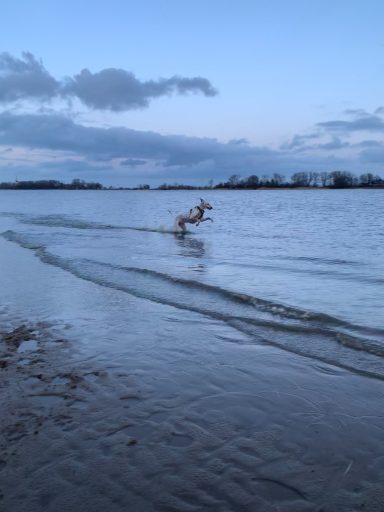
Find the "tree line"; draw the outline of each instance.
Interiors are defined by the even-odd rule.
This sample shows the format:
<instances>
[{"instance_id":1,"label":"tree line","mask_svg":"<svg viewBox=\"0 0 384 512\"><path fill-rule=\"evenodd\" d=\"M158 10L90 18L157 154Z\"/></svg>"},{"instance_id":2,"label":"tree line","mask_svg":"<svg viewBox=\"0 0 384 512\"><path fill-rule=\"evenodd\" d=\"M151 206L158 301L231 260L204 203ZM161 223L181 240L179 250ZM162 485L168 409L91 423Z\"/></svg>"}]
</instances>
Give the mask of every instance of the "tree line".
<instances>
[{"instance_id":1,"label":"tree line","mask_svg":"<svg viewBox=\"0 0 384 512\"><path fill-rule=\"evenodd\" d=\"M252 189L261 188L294 188L303 187L310 188L314 187L331 188L373 187L384 187L384 181L380 176L367 173L357 176L347 171L317 172L298 172L293 174L287 182L283 175L275 173L271 176L264 176L260 178L256 175L252 175L244 179L237 175L233 175L225 182L217 184L214 188L248 188Z\"/></svg>"},{"instance_id":2,"label":"tree line","mask_svg":"<svg viewBox=\"0 0 384 512\"><path fill-rule=\"evenodd\" d=\"M270 176L265 175L261 177L254 175L244 178L234 173L227 181L213 185L212 179L208 186L203 187L178 184L163 184L156 188L160 190L219 189L248 189L271 188L342 188L365 187L384 187L384 181L380 176L367 173L357 176L347 171L317 172L300 172L294 173L287 181L284 175L276 173Z\"/></svg>"},{"instance_id":3,"label":"tree line","mask_svg":"<svg viewBox=\"0 0 384 512\"><path fill-rule=\"evenodd\" d=\"M384 180L379 176L368 172L357 176L347 171L317 172L308 171L310 172L300 172L294 173L287 181L283 175L276 173L270 176L265 174L261 177L254 175L243 178L235 173L229 177L227 181L218 183L214 186L212 178L207 186L198 186L186 185L177 183L171 184L163 183L154 190L195 190L218 189L248 189L271 188L350 188L358 187L363 188L384 188ZM60 181L54 180L20 181L0 183L0 189L37 189L92 190L149 190L151 187L147 184L139 185L133 188L127 187L105 187L97 182L86 182L80 179L74 179L69 183L64 183Z\"/></svg>"},{"instance_id":4,"label":"tree line","mask_svg":"<svg viewBox=\"0 0 384 512\"><path fill-rule=\"evenodd\" d=\"M22 190L31 189L54 189L61 190L59 189L72 190L99 190L104 188L100 183L94 182L86 182L82 180L78 179L74 179L71 183L65 183L55 180L22 181L8 182L0 183L0 189L18 189Z\"/></svg>"}]
</instances>

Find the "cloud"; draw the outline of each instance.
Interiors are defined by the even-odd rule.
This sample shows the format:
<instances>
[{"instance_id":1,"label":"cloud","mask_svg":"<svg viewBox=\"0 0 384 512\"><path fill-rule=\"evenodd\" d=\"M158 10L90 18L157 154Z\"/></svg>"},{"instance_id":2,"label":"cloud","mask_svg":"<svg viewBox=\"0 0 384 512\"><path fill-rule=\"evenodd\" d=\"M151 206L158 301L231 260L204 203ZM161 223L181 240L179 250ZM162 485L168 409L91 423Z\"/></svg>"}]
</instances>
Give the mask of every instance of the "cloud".
<instances>
[{"instance_id":1,"label":"cloud","mask_svg":"<svg viewBox=\"0 0 384 512\"><path fill-rule=\"evenodd\" d=\"M22 54L22 59L18 59L7 53L0 53L0 103L7 103L19 100L67 98L76 98L92 109L118 111L146 108L152 99L177 94L200 93L208 97L215 96L217 92L208 79L201 77L188 78L179 76L147 81L141 81L132 73L123 69L110 68L94 73L84 68L79 74L61 81L56 80L31 53L26 52Z\"/></svg>"},{"instance_id":2,"label":"cloud","mask_svg":"<svg viewBox=\"0 0 384 512\"><path fill-rule=\"evenodd\" d=\"M379 148L383 147L383 142L375 140L364 140L360 142L356 144L355 143L355 147L362 148Z\"/></svg>"},{"instance_id":3,"label":"cloud","mask_svg":"<svg viewBox=\"0 0 384 512\"><path fill-rule=\"evenodd\" d=\"M57 151L66 151L96 159L113 159L118 158L151 159L160 161L166 166L196 164L209 159L245 153L241 146L236 146L220 143L214 139L170 135L166 136L154 132L134 130L122 127L104 128L83 126L61 115L17 114L3 111L0 115L0 144L7 145L22 146L32 148L42 148Z\"/></svg>"},{"instance_id":4,"label":"cloud","mask_svg":"<svg viewBox=\"0 0 384 512\"><path fill-rule=\"evenodd\" d=\"M378 115L382 113L380 108L377 109L375 114L368 113L361 109L353 110L349 110L345 112L347 115L351 115L355 117L352 121L340 120L334 120L318 123L316 126L328 132L338 132L347 135L353 132L359 132L363 131L374 132L384 132L384 120Z\"/></svg>"},{"instance_id":5,"label":"cloud","mask_svg":"<svg viewBox=\"0 0 384 512\"><path fill-rule=\"evenodd\" d=\"M31 53L25 52L22 55L23 59L18 59L13 57L7 53L0 53L0 102L11 102L26 98L33 99L43 99L52 98L58 94L59 90L59 83L46 71L41 62L37 61Z\"/></svg>"},{"instance_id":6,"label":"cloud","mask_svg":"<svg viewBox=\"0 0 384 512\"><path fill-rule=\"evenodd\" d=\"M349 142L344 141L339 137L334 136L329 140L311 144L307 144L306 141L311 140L320 140L319 135L309 136L295 135L290 143L289 143L281 147L291 150L296 153L302 152L315 151L334 151L338 150L353 147Z\"/></svg>"},{"instance_id":7,"label":"cloud","mask_svg":"<svg viewBox=\"0 0 384 512\"><path fill-rule=\"evenodd\" d=\"M365 148L359 153L359 158L363 164L378 164L380 167L380 172L382 167L382 163L384 159L384 143L377 143L375 144L361 144L361 147ZM377 141L366 141L367 143L370 142L372 143Z\"/></svg>"},{"instance_id":8,"label":"cloud","mask_svg":"<svg viewBox=\"0 0 384 512\"><path fill-rule=\"evenodd\" d=\"M206 96L215 96L217 92L207 79L200 77L190 78L176 77L142 82L136 78L134 74L121 69L108 68L93 74L87 69L82 70L80 74L69 80L62 90L62 94L76 97L89 107L103 110L120 111L143 108L147 107L151 99L169 95L175 92L180 94L193 93L202 93Z\"/></svg>"},{"instance_id":9,"label":"cloud","mask_svg":"<svg viewBox=\"0 0 384 512\"><path fill-rule=\"evenodd\" d=\"M280 149L289 150L297 150L306 149L308 146L308 141L314 140L319 138L319 134L317 131L316 133L306 134L297 134L292 137L291 141L282 145Z\"/></svg>"},{"instance_id":10,"label":"cloud","mask_svg":"<svg viewBox=\"0 0 384 512\"><path fill-rule=\"evenodd\" d=\"M296 155L305 153L314 155L320 152L331 154L342 150L343 156L348 156L352 165L359 163L365 163L369 160L373 162L379 162L379 156L383 147L382 134L384 131L384 121L380 114L384 114L384 108L380 107L372 114L362 109L348 109L342 113L353 120L346 120L340 119L323 122L315 124L315 130L308 134L297 134L293 136L291 140L281 146L281 150L288 151ZM377 137L378 140L371 139L362 139L365 131Z\"/></svg>"},{"instance_id":11,"label":"cloud","mask_svg":"<svg viewBox=\"0 0 384 512\"><path fill-rule=\"evenodd\" d=\"M249 144L248 140L244 138L239 138L241 139L233 139L228 142L228 144L237 145L247 145Z\"/></svg>"},{"instance_id":12,"label":"cloud","mask_svg":"<svg viewBox=\"0 0 384 512\"><path fill-rule=\"evenodd\" d=\"M53 173L62 179L76 172L91 178L94 169L98 180L118 180L125 182L135 180L192 182L197 184L206 182L210 179L222 180L235 173L244 176L255 174L260 176L277 172L287 175L302 170L332 170L336 168L347 168L351 170L357 164L350 159L336 158L330 151L299 153L280 149L276 150L233 141L223 143L215 139L161 134L149 131L140 131L122 127L105 128L84 126L62 115L24 114L16 114L12 112L0 113L0 145L18 147L26 153L32 149L46 151L51 155L49 163L43 159L31 161L28 167L29 177L31 173ZM340 142L336 139L333 143L336 147ZM58 158L53 160L55 154Z\"/></svg>"},{"instance_id":13,"label":"cloud","mask_svg":"<svg viewBox=\"0 0 384 512\"><path fill-rule=\"evenodd\" d=\"M127 159L120 161L120 166L126 167L126 166L130 167L134 167L144 165L148 162L145 160L136 159L130 158L131 159Z\"/></svg>"}]
</instances>

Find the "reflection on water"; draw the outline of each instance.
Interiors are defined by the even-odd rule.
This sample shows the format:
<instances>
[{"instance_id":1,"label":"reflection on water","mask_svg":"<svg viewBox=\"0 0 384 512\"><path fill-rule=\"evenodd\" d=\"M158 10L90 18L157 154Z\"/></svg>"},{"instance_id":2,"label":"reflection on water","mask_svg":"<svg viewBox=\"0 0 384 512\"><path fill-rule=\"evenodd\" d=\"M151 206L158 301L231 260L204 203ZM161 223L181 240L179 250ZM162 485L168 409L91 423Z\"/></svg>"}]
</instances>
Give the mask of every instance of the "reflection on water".
<instances>
[{"instance_id":1,"label":"reflection on water","mask_svg":"<svg viewBox=\"0 0 384 512\"><path fill-rule=\"evenodd\" d=\"M205 252L206 252L203 241L195 238L192 238L182 234L175 234L175 239L177 244L180 249L178 253L179 255L184 256L197 258L201 258L205 256Z\"/></svg>"}]
</instances>

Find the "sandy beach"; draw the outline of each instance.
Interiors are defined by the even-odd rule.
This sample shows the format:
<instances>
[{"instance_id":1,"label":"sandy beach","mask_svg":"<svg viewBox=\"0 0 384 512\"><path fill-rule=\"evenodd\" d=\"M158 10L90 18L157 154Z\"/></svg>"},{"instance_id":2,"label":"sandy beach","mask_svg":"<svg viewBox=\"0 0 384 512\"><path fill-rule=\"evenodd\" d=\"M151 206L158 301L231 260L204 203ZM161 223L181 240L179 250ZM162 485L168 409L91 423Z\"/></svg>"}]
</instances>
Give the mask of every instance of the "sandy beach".
<instances>
[{"instance_id":1,"label":"sandy beach","mask_svg":"<svg viewBox=\"0 0 384 512\"><path fill-rule=\"evenodd\" d=\"M0 458L1 507L8 512L107 510L174 511L216 510L225 511L382 511L384 506L382 482L384 475L383 383L269 347L251 345L232 333L221 332L221 342L210 343L203 354L198 349L200 337L210 338L205 326L190 325L198 341L181 350L177 336L169 336L159 351L154 352L154 346L165 333L148 332L145 346L124 356L119 361L112 355L109 361L100 353L86 356L63 337L65 329L41 323L30 324L2 330L0 396L2 404Z\"/></svg>"}]
</instances>

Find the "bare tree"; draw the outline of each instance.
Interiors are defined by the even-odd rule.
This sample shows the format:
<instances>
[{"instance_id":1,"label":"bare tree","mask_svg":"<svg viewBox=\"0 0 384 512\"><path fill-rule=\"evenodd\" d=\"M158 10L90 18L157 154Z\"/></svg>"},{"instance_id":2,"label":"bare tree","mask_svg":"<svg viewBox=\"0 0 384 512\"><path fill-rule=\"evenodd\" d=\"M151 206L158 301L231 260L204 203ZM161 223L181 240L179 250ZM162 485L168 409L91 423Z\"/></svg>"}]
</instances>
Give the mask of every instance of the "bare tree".
<instances>
[{"instance_id":1,"label":"bare tree","mask_svg":"<svg viewBox=\"0 0 384 512\"><path fill-rule=\"evenodd\" d=\"M334 171L330 173L331 181L332 179L331 183L334 188L348 188L353 186L355 182L355 180L353 174L347 171Z\"/></svg>"},{"instance_id":2,"label":"bare tree","mask_svg":"<svg viewBox=\"0 0 384 512\"><path fill-rule=\"evenodd\" d=\"M327 172L324 171L320 173L320 179L322 187L326 187L329 184L330 180L330 174Z\"/></svg>"},{"instance_id":3,"label":"bare tree","mask_svg":"<svg viewBox=\"0 0 384 512\"><path fill-rule=\"evenodd\" d=\"M297 172L292 175L291 180L293 185L296 186L309 186L309 173L305 172Z\"/></svg>"},{"instance_id":4,"label":"bare tree","mask_svg":"<svg viewBox=\"0 0 384 512\"><path fill-rule=\"evenodd\" d=\"M317 186L319 181L319 173L317 172L309 172L308 175L309 186Z\"/></svg>"},{"instance_id":5,"label":"bare tree","mask_svg":"<svg viewBox=\"0 0 384 512\"><path fill-rule=\"evenodd\" d=\"M228 180L229 186L234 188L240 184L241 179L239 175L234 174L230 176Z\"/></svg>"},{"instance_id":6,"label":"bare tree","mask_svg":"<svg viewBox=\"0 0 384 512\"><path fill-rule=\"evenodd\" d=\"M271 181L274 186L281 186L281 185L284 181L285 177L284 176L277 173L274 173Z\"/></svg>"}]
</instances>

